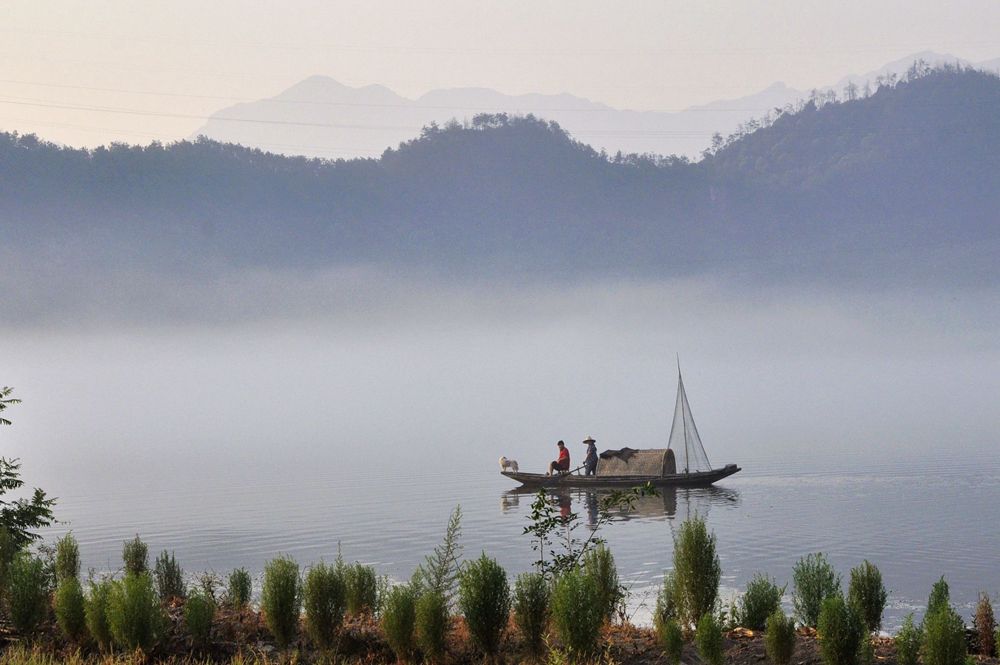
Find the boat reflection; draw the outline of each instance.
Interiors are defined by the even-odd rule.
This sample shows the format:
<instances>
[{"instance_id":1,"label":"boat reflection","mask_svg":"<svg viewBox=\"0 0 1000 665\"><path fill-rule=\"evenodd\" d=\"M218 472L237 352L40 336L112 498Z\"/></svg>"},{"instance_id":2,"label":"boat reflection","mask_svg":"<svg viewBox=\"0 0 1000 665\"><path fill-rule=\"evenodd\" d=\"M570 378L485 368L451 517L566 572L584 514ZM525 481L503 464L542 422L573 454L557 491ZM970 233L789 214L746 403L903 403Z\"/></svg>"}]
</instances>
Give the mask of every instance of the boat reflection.
<instances>
[{"instance_id":1,"label":"boat reflection","mask_svg":"<svg viewBox=\"0 0 1000 665\"><path fill-rule=\"evenodd\" d=\"M613 519L622 521L635 520L673 520L679 513L682 520L696 513L705 517L713 506L738 506L741 500L739 491L733 488L710 486L701 488L667 487L659 488L658 495L638 497L632 510L611 510ZM558 507L560 514L564 517L572 513L577 514L592 528L596 526L600 513L602 501L614 492L607 490L561 489L545 491L553 505ZM501 496L501 512L519 511L522 507L529 508L538 490L523 488L518 488L504 492Z\"/></svg>"}]
</instances>

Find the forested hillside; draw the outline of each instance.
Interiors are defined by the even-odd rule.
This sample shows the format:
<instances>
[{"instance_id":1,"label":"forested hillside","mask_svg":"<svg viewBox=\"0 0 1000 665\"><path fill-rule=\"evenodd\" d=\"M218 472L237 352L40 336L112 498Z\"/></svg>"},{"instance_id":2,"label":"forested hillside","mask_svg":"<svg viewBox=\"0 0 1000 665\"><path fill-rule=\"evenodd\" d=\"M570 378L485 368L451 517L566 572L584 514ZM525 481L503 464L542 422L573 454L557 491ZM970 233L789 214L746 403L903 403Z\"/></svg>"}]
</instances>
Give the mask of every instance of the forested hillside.
<instances>
[{"instance_id":1,"label":"forested hillside","mask_svg":"<svg viewBox=\"0 0 1000 665\"><path fill-rule=\"evenodd\" d=\"M327 161L285 157L207 140L143 146L114 145L90 151L62 148L29 136L0 134L0 229L4 256L84 266L197 271L230 267L321 266L364 263L474 273L678 275L723 272L735 268L773 277L812 273L877 272L904 253L903 265L919 271L930 261L938 272L995 277L991 263L1000 239L1000 78L976 70L923 71L840 102L826 96L753 122L697 162L671 157L604 155L575 140L556 125L530 116L482 115L467 125L427 126L420 136L375 159Z\"/></svg>"}]
</instances>

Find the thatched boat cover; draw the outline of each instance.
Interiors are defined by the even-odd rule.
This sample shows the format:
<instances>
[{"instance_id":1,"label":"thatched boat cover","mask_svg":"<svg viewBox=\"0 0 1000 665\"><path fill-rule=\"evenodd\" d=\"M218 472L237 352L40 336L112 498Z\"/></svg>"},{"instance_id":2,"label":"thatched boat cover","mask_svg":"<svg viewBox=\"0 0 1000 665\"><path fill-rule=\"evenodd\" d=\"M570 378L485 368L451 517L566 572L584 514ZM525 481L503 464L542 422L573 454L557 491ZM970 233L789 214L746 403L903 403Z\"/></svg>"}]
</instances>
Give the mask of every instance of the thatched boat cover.
<instances>
[{"instance_id":1,"label":"thatched boat cover","mask_svg":"<svg viewBox=\"0 0 1000 665\"><path fill-rule=\"evenodd\" d=\"M676 473L676 465L672 449L655 449L637 450L629 448L624 448L619 450L607 450L600 454L596 472L597 476L662 476Z\"/></svg>"}]
</instances>

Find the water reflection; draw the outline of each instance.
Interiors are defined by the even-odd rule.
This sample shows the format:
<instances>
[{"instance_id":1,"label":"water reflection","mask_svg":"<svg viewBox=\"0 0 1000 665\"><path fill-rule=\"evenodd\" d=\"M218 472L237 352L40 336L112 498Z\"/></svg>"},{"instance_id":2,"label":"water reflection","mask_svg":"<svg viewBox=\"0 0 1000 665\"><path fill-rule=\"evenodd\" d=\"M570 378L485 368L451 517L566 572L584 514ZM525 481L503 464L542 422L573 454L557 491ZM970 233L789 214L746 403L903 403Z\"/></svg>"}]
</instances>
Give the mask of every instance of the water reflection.
<instances>
[{"instance_id":1,"label":"water reflection","mask_svg":"<svg viewBox=\"0 0 1000 665\"><path fill-rule=\"evenodd\" d=\"M711 486L704 488L686 488L668 487L660 488L657 495L639 497L631 510L611 510L613 519L622 521L635 520L671 520L678 516L683 520L695 514L707 516L712 506L739 506L741 499L739 491L732 488ZM590 528L595 528L599 519L602 501L613 494L612 490L576 489L545 490L547 496L563 517L573 514L579 515ZM523 487L505 491L500 498L501 512L518 511L523 503L528 508L539 490Z\"/></svg>"}]
</instances>

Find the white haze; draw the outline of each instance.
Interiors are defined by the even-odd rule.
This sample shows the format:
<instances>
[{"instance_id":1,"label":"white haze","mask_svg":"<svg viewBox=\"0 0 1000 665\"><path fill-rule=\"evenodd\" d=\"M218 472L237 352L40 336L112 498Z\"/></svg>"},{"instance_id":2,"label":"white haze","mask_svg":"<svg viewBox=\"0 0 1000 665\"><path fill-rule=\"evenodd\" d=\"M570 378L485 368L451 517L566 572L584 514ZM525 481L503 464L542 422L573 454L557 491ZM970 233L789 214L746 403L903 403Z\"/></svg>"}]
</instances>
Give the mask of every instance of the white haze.
<instances>
[{"instance_id":1,"label":"white haze","mask_svg":"<svg viewBox=\"0 0 1000 665\"><path fill-rule=\"evenodd\" d=\"M256 273L198 289L171 285L181 296L166 305L161 293L141 293L88 310L65 306L65 317L30 322L3 319L1 381L25 401L7 412L16 425L2 430L3 455L23 457L28 478L56 494L84 483L109 489L125 483L165 484L173 474L228 474L255 480L323 470L336 479L425 467L460 473L493 467L500 453L519 460L523 468L542 469L558 438L573 442L592 434L603 448L664 446L670 430L679 354L694 414L713 463L797 463L820 468L834 459L847 468L885 459L956 459L989 451L997 444L1000 395L1000 313L995 292L910 290L760 289L718 281L598 281L576 286L462 284L429 278L392 279L367 271L304 276Z\"/></svg>"}]
</instances>

